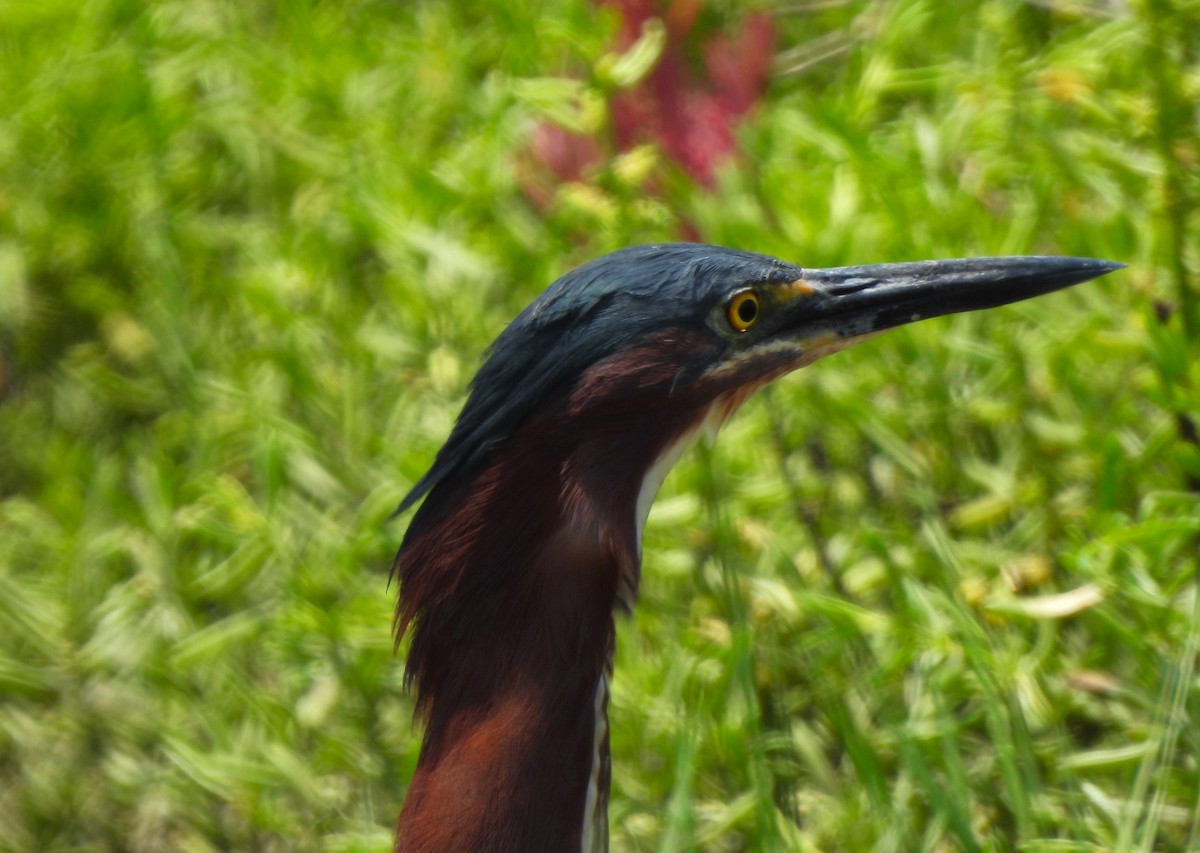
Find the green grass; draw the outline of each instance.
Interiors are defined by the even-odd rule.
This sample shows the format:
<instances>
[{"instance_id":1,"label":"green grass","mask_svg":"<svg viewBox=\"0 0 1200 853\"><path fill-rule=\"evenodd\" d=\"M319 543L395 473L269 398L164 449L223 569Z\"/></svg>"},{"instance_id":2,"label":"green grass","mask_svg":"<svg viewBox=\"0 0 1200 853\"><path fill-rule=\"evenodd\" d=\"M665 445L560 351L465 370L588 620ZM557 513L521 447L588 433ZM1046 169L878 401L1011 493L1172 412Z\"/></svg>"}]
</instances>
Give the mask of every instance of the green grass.
<instances>
[{"instance_id":1,"label":"green grass","mask_svg":"<svg viewBox=\"0 0 1200 853\"><path fill-rule=\"evenodd\" d=\"M607 249L684 233L813 265L979 254L1061 252L1125 260L1130 270L1027 304L907 327L785 380L744 408L714 446L691 452L668 481L646 529L644 579L636 620L621 623L613 708L615 850L1174 851L1200 848L1200 585L1200 296L1200 127L1200 3L977 3L853 2L806 12L778 3L782 70L837 45L828 59L773 78L765 101L739 131L743 154L707 193L648 149L610 162L539 210L520 189L533 122L602 103L615 20L583 2L48 1L0 3L0 848L19 850L385 850L419 743L390 638L387 570L405 523L387 517L446 436L483 349L508 319L562 271ZM742 7L723 3L708 23L733 27Z\"/></svg>"}]
</instances>

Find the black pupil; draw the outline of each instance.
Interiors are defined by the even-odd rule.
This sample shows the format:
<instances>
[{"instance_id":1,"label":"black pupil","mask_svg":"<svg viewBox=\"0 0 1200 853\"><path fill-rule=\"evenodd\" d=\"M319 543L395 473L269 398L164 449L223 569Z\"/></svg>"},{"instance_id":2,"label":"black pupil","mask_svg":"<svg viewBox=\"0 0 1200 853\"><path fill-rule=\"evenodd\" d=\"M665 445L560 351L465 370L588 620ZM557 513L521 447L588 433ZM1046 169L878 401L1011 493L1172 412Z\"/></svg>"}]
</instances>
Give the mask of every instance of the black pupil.
<instances>
[{"instance_id":1,"label":"black pupil","mask_svg":"<svg viewBox=\"0 0 1200 853\"><path fill-rule=\"evenodd\" d=\"M748 297L740 301L736 309L737 315L741 322L748 324L754 320L757 314L757 305L755 301L752 297Z\"/></svg>"}]
</instances>

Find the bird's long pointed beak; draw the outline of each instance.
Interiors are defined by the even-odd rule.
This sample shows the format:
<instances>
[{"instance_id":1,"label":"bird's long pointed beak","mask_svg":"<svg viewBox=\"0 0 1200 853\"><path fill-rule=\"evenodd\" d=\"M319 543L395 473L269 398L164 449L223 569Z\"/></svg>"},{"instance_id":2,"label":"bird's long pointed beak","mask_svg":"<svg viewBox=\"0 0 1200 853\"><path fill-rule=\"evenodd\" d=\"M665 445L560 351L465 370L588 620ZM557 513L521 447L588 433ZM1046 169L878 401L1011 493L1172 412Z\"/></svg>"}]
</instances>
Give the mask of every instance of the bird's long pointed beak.
<instances>
[{"instance_id":1,"label":"bird's long pointed beak","mask_svg":"<svg viewBox=\"0 0 1200 853\"><path fill-rule=\"evenodd\" d=\"M926 318L995 307L1033 297L1083 282L1124 267L1122 263L1087 258L1042 256L1019 256L894 263L807 270L794 288L802 293L811 288L802 299L803 327L853 339Z\"/></svg>"}]
</instances>

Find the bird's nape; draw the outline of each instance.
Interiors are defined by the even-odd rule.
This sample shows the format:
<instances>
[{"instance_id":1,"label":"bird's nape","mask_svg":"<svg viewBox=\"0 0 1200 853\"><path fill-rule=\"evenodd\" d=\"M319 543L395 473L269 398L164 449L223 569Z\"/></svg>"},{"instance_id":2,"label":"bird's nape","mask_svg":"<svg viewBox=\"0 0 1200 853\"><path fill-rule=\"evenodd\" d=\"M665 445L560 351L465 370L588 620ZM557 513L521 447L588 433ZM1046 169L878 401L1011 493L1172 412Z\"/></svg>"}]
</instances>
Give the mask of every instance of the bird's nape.
<instances>
[{"instance_id":1,"label":"bird's nape","mask_svg":"<svg viewBox=\"0 0 1200 853\"><path fill-rule=\"evenodd\" d=\"M665 473L704 426L718 426L755 390L774 378L895 326L937 316L992 307L1039 295L1111 272L1121 264L1080 258L1037 257L968 259L807 270L769 257L696 243L635 247L600 258L564 276L537 299L500 335L471 387L467 404L432 467L405 499L402 510L425 496L404 537L393 568L400 580L397 628L411 634L407 667L427 726L422 751L397 829L398 851L606 849L609 760L606 711L614 641L613 608L631 608L636 596L644 516Z\"/></svg>"}]
</instances>

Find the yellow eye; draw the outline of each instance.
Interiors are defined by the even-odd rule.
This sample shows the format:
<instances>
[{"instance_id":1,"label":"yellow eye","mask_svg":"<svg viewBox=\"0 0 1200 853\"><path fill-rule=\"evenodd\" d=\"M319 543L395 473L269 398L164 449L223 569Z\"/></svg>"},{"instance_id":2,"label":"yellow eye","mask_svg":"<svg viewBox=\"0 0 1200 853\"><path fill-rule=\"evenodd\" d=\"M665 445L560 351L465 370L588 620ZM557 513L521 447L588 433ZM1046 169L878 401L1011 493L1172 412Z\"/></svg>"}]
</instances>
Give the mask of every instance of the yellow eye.
<instances>
[{"instance_id":1,"label":"yellow eye","mask_svg":"<svg viewBox=\"0 0 1200 853\"><path fill-rule=\"evenodd\" d=\"M760 298L754 290L746 290L736 294L731 298L726 307L727 318L732 328L739 332L745 331L755 323L760 313Z\"/></svg>"}]
</instances>

